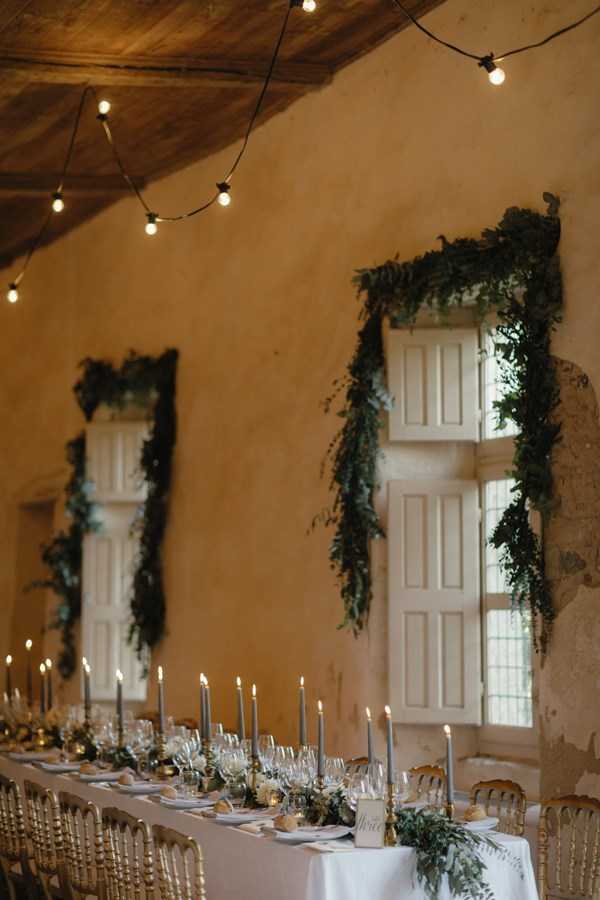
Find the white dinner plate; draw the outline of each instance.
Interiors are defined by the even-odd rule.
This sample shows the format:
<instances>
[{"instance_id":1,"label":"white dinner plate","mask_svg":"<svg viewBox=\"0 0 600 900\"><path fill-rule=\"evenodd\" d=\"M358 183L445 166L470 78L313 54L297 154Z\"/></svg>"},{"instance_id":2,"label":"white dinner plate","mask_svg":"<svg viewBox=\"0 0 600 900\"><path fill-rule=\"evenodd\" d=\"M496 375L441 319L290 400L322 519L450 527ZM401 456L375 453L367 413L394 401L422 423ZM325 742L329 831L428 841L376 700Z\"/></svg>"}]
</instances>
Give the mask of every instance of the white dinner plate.
<instances>
[{"instance_id":1,"label":"white dinner plate","mask_svg":"<svg viewBox=\"0 0 600 900\"><path fill-rule=\"evenodd\" d=\"M54 763L41 761L39 764L40 768L45 771L57 774L61 774L79 771L81 763L69 762L62 762Z\"/></svg>"},{"instance_id":2,"label":"white dinner plate","mask_svg":"<svg viewBox=\"0 0 600 900\"><path fill-rule=\"evenodd\" d=\"M79 780L86 782L116 782L125 773L122 771L112 771L100 770L97 774L91 774L79 773Z\"/></svg>"},{"instance_id":3,"label":"white dinner plate","mask_svg":"<svg viewBox=\"0 0 600 900\"><path fill-rule=\"evenodd\" d=\"M474 832L482 832L492 830L498 825L499 819L495 817L488 817L479 821L467 822L462 823L465 829Z\"/></svg>"},{"instance_id":4,"label":"white dinner plate","mask_svg":"<svg viewBox=\"0 0 600 900\"><path fill-rule=\"evenodd\" d=\"M175 798L177 799L159 796L159 803L167 808L178 809L210 808L214 805L215 801L201 798Z\"/></svg>"},{"instance_id":5,"label":"white dinner plate","mask_svg":"<svg viewBox=\"0 0 600 900\"><path fill-rule=\"evenodd\" d=\"M246 810L237 811L230 813L217 813L215 817L216 821L222 824L237 825L271 819L280 813L276 810L270 809Z\"/></svg>"},{"instance_id":6,"label":"white dinner plate","mask_svg":"<svg viewBox=\"0 0 600 900\"><path fill-rule=\"evenodd\" d=\"M14 761L23 762L35 762L44 761L52 758L55 754L51 752L43 752L12 752L8 754L9 758Z\"/></svg>"},{"instance_id":7,"label":"white dinner plate","mask_svg":"<svg viewBox=\"0 0 600 900\"><path fill-rule=\"evenodd\" d=\"M351 828L346 826L334 825L328 826L307 826L301 827L292 832L285 832L275 831L275 840L280 841L294 843L319 842L334 840L347 836L351 833Z\"/></svg>"},{"instance_id":8,"label":"white dinner plate","mask_svg":"<svg viewBox=\"0 0 600 900\"><path fill-rule=\"evenodd\" d=\"M143 782L135 782L127 786L116 782L115 787L121 792L127 794L135 794L139 795L159 793L165 785L157 783L141 781Z\"/></svg>"}]
</instances>

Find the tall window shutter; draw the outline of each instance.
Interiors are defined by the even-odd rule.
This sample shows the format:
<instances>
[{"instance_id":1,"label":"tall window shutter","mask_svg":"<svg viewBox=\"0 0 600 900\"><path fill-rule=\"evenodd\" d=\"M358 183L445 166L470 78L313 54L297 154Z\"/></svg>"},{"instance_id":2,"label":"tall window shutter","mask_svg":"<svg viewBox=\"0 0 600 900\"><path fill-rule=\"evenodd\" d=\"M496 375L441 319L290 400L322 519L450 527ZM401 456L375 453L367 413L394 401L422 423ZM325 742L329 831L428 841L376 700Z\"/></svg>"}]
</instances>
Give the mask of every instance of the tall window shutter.
<instances>
[{"instance_id":1,"label":"tall window shutter","mask_svg":"<svg viewBox=\"0 0 600 900\"><path fill-rule=\"evenodd\" d=\"M142 667L127 639L129 629L131 588L138 542L130 530L146 492L138 470L142 445L147 433L147 423L112 422L88 426L86 439L88 476L93 486L92 498L97 505L96 516L102 524L102 530L84 537L82 584L83 605L82 614L83 652L92 665L92 696L94 700L111 700L115 694L115 672L118 667L124 674L123 690L125 699L146 701L147 683L142 677Z\"/></svg>"},{"instance_id":2,"label":"tall window shutter","mask_svg":"<svg viewBox=\"0 0 600 900\"><path fill-rule=\"evenodd\" d=\"M475 481L411 479L390 481L388 520L389 635L389 694L395 721L413 723L481 724L481 663L478 555L478 487Z\"/></svg>"},{"instance_id":3,"label":"tall window shutter","mask_svg":"<svg viewBox=\"0 0 600 900\"><path fill-rule=\"evenodd\" d=\"M395 404L389 415L389 437L391 441L477 441L479 428L478 373L478 335L476 329L442 329L391 330L388 334L388 386Z\"/></svg>"}]
</instances>

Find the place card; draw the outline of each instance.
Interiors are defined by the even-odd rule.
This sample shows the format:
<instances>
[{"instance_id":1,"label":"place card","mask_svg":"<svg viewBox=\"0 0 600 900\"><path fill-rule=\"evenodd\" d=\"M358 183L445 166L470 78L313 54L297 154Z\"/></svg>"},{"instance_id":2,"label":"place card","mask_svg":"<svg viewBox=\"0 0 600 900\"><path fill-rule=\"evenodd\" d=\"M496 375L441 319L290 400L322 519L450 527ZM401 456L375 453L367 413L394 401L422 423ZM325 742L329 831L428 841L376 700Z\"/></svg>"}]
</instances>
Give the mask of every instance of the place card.
<instances>
[{"instance_id":1,"label":"place card","mask_svg":"<svg viewBox=\"0 0 600 900\"><path fill-rule=\"evenodd\" d=\"M384 847L385 818L386 812L384 799L363 798L358 800L356 815L355 846L362 848L380 848Z\"/></svg>"}]
</instances>

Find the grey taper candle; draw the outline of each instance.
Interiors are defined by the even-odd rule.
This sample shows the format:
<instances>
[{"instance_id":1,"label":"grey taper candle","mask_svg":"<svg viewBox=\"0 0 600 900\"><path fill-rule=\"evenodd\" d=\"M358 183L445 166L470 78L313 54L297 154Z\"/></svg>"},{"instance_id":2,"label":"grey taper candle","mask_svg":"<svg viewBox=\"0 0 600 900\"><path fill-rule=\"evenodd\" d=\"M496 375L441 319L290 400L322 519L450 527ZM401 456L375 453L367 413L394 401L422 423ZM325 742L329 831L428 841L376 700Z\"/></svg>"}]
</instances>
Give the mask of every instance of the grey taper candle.
<instances>
[{"instance_id":1,"label":"grey taper candle","mask_svg":"<svg viewBox=\"0 0 600 900\"><path fill-rule=\"evenodd\" d=\"M391 710L389 706L385 706L385 710L387 727L387 785L393 785L395 780L394 773L394 762L393 739L393 728Z\"/></svg>"},{"instance_id":2,"label":"grey taper candle","mask_svg":"<svg viewBox=\"0 0 600 900\"><path fill-rule=\"evenodd\" d=\"M325 774L325 740L324 723L323 704L319 699L318 704L318 750L317 773L317 777L323 778Z\"/></svg>"},{"instance_id":3,"label":"grey taper candle","mask_svg":"<svg viewBox=\"0 0 600 900\"><path fill-rule=\"evenodd\" d=\"M374 760L373 745L372 722L370 710L367 706L366 710L367 720L367 749L368 763L372 764Z\"/></svg>"},{"instance_id":4,"label":"grey taper candle","mask_svg":"<svg viewBox=\"0 0 600 900\"><path fill-rule=\"evenodd\" d=\"M447 789L447 803L449 807L454 804L453 751L451 730L449 725L445 725L444 729L446 737L446 767Z\"/></svg>"},{"instance_id":5,"label":"grey taper candle","mask_svg":"<svg viewBox=\"0 0 600 900\"><path fill-rule=\"evenodd\" d=\"M258 724L257 705L256 686L254 683L252 686L252 734L251 749L252 757L258 758Z\"/></svg>"},{"instance_id":6,"label":"grey taper candle","mask_svg":"<svg viewBox=\"0 0 600 900\"><path fill-rule=\"evenodd\" d=\"M245 725L244 706L242 686L241 678L238 675L236 680L237 690L237 704L238 726L238 737L241 742L245 739Z\"/></svg>"},{"instance_id":7,"label":"grey taper candle","mask_svg":"<svg viewBox=\"0 0 600 900\"><path fill-rule=\"evenodd\" d=\"M304 681L304 677L300 677L299 702L299 745L302 747L307 746L306 717L305 694Z\"/></svg>"}]
</instances>

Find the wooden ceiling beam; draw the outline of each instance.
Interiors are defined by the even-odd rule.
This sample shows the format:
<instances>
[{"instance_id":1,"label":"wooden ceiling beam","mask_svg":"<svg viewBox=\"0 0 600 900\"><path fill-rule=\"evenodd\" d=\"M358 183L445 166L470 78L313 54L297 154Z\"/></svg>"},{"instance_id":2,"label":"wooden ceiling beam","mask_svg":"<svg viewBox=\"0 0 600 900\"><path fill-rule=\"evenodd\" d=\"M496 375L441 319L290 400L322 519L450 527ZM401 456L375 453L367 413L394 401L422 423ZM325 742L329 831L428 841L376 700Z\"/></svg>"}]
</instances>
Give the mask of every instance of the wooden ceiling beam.
<instances>
[{"instance_id":1,"label":"wooden ceiling beam","mask_svg":"<svg viewBox=\"0 0 600 900\"><path fill-rule=\"evenodd\" d=\"M6 48L0 50L0 71L4 76L22 80L28 83L77 84L92 83L103 87L116 86L187 88L200 87L247 87L263 84L266 73L265 66L248 60L222 61L200 58L185 58L114 57L98 54L56 53L33 54ZM332 71L326 65L307 63L279 62L275 68L272 84L289 88L297 85L302 91L323 86L331 81Z\"/></svg>"},{"instance_id":2,"label":"wooden ceiling beam","mask_svg":"<svg viewBox=\"0 0 600 900\"><path fill-rule=\"evenodd\" d=\"M0 194L29 194L34 196L49 195L56 190L61 179L59 174L14 173L0 173ZM124 193L130 190L120 175L68 175L63 182L63 189L65 193L96 195L102 193ZM142 190L146 185L146 180L142 178L133 178L136 185Z\"/></svg>"}]
</instances>

